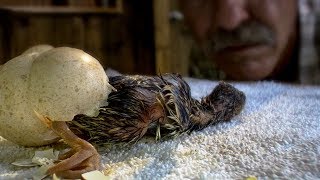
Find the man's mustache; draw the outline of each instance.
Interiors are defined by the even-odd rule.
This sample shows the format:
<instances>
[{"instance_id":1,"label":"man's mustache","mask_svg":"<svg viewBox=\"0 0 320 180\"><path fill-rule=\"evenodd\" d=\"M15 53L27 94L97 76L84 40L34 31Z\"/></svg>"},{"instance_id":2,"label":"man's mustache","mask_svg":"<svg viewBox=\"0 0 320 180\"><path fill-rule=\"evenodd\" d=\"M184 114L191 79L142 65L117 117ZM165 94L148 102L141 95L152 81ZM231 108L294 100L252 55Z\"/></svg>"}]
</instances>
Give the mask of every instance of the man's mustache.
<instances>
[{"instance_id":1,"label":"man's mustache","mask_svg":"<svg viewBox=\"0 0 320 180\"><path fill-rule=\"evenodd\" d=\"M217 30L215 33L211 34L211 38L204 44L205 51L208 51L208 53L217 52L221 51L229 47L235 47L266 44L269 45L274 46L275 42L275 35L273 31L268 27L267 26L255 21L251 21L249 22L245 22L235 29L231 31L229 31L222 29Z\"/></svg>"}]
</instances>

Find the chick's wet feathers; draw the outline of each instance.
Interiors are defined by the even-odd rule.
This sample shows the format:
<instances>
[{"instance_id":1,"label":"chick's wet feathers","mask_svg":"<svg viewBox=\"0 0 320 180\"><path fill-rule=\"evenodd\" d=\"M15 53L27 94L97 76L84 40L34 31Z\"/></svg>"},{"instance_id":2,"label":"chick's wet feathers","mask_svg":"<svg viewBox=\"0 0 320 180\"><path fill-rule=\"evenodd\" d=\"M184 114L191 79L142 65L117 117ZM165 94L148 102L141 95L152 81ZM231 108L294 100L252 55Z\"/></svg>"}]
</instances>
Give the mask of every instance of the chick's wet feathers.
<instances>
[{"instance_id":1,"label":"chick's wet feathers","mask_svg":"<svg viewBox=\"0 0 320 180\"><path fill-rule=\"evenodd\" d=\"M220 82L209 95L199 100L192 98L189 85L178 74L168 74L163 76L142 76L138 75L132 76L118 76L110 77L109 82L117 91L110 93L108 100L108 105L100 108L100 114L96 117L91 117L84 115L79 115L75 116L74 120L69 122L70 129L83 138L97 145L112 142L125 142L136 141L145 135L151 135L156 137L156 139L164 139L177 136L184 133L188 133L194 130L198 130L220 121L227 121L236 115L240 113L245 103L245 94L225 82Z\"/></svg>"}]
</instances>

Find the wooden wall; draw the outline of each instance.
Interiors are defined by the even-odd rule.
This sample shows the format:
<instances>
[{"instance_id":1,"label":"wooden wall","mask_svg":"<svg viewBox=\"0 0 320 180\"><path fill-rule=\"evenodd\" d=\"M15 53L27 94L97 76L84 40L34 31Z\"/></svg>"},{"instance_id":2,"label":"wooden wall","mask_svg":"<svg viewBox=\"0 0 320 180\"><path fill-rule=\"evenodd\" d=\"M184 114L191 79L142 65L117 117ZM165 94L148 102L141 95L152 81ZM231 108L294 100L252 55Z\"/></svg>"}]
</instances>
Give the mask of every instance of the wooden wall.
<instances>
[{"instance_id":1,"label":"wooden wall","mask_svg":"<svg viewBox=\"0 0 320 180\"><path fill-rule=\"evenodd\" d=\"M155 42L156 52L155 50L156 58L156 69L157 73L178 73L184 76L189 76L189 71L190 51L192 44L191 36L187 31L182 19L172 16L173 12L178 13L178 9L177 5L176 0L163 0L159 1L155 0L154 3L154 8L155 38Z\"/></svg>"},{"instance_id":2,"label":"wooden wall","mask_svg":"<svg viewBox=\"0 0 320 180\"><path fill-rule=\"evenodd\" d=\"M51 12L51 14L27 14L19 15L12 13L2 14L0 22L0 64L18 55L29 47L38 44L50 44L54 46L69 46L82 49L98 59L102 63L105 68L109 67L117 70L123 73L134 74L149 74L151 75L170 72L178 73L187 76L189 72L189 60L191 40L189 35L184 34L184 26L181 20L173 20L169 18L171 12L178 9L175 0L122 0L122 9L121 13L101 13L81 13L65 16L58 15ZM119 0L8 0L0 0L0 8L4 6L19 6L36 7L41 6L45 7L49 6L56 7L70 7L74 10L84 7L101 7L103 3L108 2L112 4Z\"/></svg>"},{"instance_id":3,"label":"wooden wall","mask_svg":"<svg viewBox=\"0 0 320 180\"><path fill-rule=\"evenodd\" d=\"M124 73L133 74L155 74L155 55L153 21L152 1L146 0L141 0L137 3L129 0L124 0L122 13L79 13L64 15L55 14L53 9L51 13L32 13L2 12L1 16L0 33L0 62L1 64L18 55L29 47L38 44L50 44L54 46L68 46L82 49L98 59L102 63L105 68L110 67ZM25 5L34 7L41 6L50 6L54 8L58 5L66 6L75 8L97 6L102 1L76 0L61 1L49 0L8 0L0 2L0 7L8 5L18 7Z\"/></svg>"}]
</instances>

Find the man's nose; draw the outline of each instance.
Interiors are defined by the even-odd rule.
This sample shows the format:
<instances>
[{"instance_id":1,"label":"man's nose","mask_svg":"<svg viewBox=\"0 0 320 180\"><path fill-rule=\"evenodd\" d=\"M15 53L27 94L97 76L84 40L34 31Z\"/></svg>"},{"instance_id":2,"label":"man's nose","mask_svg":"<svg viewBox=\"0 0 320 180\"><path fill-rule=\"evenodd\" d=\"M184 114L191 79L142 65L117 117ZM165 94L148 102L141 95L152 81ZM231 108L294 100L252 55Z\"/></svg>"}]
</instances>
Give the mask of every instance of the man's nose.
<instances>
[{"instance_id":1,"label":"man's nose","mask_svg":"<svg viewBox=\"0 0 320 180\"><path fill-rule=\"evenodd\" d=\"M249 13L247 9L246 0L216 0L216 3L214 3L214 9L217 11L213 12L214 15L214 19L216 27L227 30L233 30L245 21L249 19Z\"/></svg>"}]
</instances>

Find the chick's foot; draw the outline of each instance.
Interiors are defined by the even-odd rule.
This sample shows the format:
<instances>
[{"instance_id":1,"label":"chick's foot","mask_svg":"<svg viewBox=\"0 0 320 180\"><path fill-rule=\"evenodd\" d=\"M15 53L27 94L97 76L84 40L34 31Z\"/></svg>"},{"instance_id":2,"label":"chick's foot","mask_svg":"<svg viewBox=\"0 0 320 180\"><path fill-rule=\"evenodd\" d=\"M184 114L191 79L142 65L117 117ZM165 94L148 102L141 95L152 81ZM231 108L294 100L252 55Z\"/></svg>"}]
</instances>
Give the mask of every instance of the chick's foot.
<instances>
[{"instance_id":1,"label":"chick's foot","mask_svg":"<svg viewBox=\"0 0 320 180\"><path fill-rule=\"evenodd\" d=\"M100 156L96 149L88 142L82 139L77 136L70 130L65 122L52 122L52 127L53 131L59 135L72 149L66 153L59 156L60 162L51 167L47 170L47 174L54 174L54 173L60 177L67 178L81 178L81 174L91 171L95 170L99 170L101 168L100 161Z\"/></svg>"}]
</instances>

